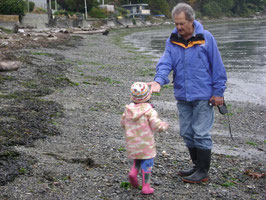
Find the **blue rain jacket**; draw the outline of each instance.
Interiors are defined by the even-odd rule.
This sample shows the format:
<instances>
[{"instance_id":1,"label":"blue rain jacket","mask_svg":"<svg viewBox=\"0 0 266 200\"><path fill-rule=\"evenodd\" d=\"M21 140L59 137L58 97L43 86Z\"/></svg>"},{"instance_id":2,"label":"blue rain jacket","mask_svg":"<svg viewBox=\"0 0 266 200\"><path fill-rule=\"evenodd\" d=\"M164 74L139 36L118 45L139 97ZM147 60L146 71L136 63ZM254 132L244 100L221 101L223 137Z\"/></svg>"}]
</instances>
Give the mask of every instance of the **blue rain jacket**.
<instances>
[{"instance_id":1,"label":"blue rain jacket","mask_svg":"<svg viewBox=\"0 0 266 200\"><path fill-rule=\"evenodd\" d=\"M185 41L178 35L176 27L172 32L171 36L167 39L164 53L160 59L156 67L156 74L154 80L162 86L169 83L168 76L173 69L174 95L177 100L191 101L198 100L208 100L213 96L223 96L224 90L225 92L227 78L225 68L215 40L211 33L208 31L203 29L203 26L198 21L194 20L194 36L189 43Z\"/></svg>"}]
</instances>

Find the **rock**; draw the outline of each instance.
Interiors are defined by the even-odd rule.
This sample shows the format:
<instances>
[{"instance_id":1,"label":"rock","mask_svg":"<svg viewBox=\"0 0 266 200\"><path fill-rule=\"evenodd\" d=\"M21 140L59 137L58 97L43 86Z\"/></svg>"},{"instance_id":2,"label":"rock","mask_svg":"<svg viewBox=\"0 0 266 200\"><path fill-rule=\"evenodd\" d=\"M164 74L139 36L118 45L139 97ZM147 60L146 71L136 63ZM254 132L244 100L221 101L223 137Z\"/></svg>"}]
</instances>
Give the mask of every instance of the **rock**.
<instances>
[{"instance_id":1,"label":"rock","mask_svg":"<svg viewBox=\"0 0 266 200\"><path fill-rule=\"evenodd\" d=\"M0 71L9 71L16 70L21 66L21 62L17 61L4 61L0 62Z\"/></svg>"},{"instance_id":2,"label":"rock","mask_svg":"<svg viewBox=\"0 0 266 200\"><path fill-rule=\"evenodd\" d=\"M109 30L105 30L103 33L103 35L107 35L106 36L109 34Z\"/></svg>"},{"instance_id":3,"label":"rock","mask_svg":"<svg viewBox=\"0 0 266 200\"><path fill-rule=\"evenodd\" d=\"M24 29L18 29L18 33L24 33L25 32Z\"/></svg>"},{"instance_id":4,"label":"rock","mask_svg":"<svg viewBox=\"0 0 266 200\"><path fill-rule=\"evenodd\" d=\"M53 36L48 36L48 40L57 40L57 37Z\"/></svg>"},{"instance_id":5,"label":"rock","mask_svg":"<svg viewBox=\"0 0 266 200\"><path fill-rule=\"evenodd\" d=\"M2 43L1 42L0 47L7 47L9 43L7 41Z\"/></svg>"}]
</instances>

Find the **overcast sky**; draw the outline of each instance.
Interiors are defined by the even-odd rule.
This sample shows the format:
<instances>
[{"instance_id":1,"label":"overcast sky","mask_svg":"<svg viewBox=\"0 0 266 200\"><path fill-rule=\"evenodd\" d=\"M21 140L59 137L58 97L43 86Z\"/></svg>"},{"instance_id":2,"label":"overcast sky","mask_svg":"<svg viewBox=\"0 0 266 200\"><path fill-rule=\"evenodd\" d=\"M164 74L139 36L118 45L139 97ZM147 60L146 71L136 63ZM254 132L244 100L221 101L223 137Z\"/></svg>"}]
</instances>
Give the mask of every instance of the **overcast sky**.
<instances>
[{"instance_id":1,"label":"overcast sky","mask_svg":"<svg viewBox=\"0 0 266 200\"><path fill-rule=\"evenodd\" d=\"M34 2L36 7L41 7L46 8L46 0L30 0L28 1Z\"/></svg>"}]
</instances>

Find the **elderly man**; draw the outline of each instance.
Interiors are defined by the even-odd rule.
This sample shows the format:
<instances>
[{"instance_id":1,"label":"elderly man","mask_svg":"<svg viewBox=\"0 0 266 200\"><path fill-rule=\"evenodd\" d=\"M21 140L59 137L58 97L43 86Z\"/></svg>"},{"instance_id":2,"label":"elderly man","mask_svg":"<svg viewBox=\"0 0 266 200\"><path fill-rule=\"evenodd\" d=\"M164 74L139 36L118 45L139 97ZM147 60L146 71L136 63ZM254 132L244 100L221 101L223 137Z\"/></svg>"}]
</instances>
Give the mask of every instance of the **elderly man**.
<instances>
[{"instance_id":1,"label":"elderly man","mask_svg":"<svg viewBox=\"0 0 266 200\"><path fill-rule=\"evenodd\" d=\"M179 175L183 177L183 182L193 183L208 182L208 175L211 159L212 140L210 133L214 120L214 112L213 107L209 106L208 102L212 101L214 106L223 105L223 94L225 90L227 77L226 73L215 39L209 31L205 30L199 22L195 20L195 13L190 5L183 3L179 3L172 9L172 17L176 26L171 35L167 40L165 50L156 67L156 74L153 82L148 83L151 87L151 92L159 92L162 86L169 83L168 75L173 69L174 95L177 101L177 105L179 114L180 128L180 135L182 136L187 147L194 166L190 169L179 171Z\"/></svg>"}]
</instances>

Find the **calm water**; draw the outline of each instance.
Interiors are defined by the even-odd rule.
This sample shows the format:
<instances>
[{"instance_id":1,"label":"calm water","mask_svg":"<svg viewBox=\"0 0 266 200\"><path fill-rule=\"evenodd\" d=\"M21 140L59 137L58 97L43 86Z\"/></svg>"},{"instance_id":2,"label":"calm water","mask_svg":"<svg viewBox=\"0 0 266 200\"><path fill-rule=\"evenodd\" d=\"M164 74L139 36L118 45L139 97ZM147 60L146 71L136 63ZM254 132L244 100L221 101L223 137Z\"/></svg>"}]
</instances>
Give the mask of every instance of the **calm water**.
<instances>
[{"instance_id":1,"label":"calm water","mask_svg":"<svg viewBox=\"0 0 266 200\"><path fill-rule=\"evenodd\" d=\"M225 95L225 99L229 100L246 101L261 104L266 104L266 20L251 20L253 21L235 22L230 22L203 24L205 29L209 30L214 36L218 44L227 72L228 78L227 89ZM126 43L131 43L141 51L147 54L151 54L155 56L157 62L164 50L165 41L170 34L174 27L153 31L137 32L125 37Z\"/></svg>"}]
</instances>

